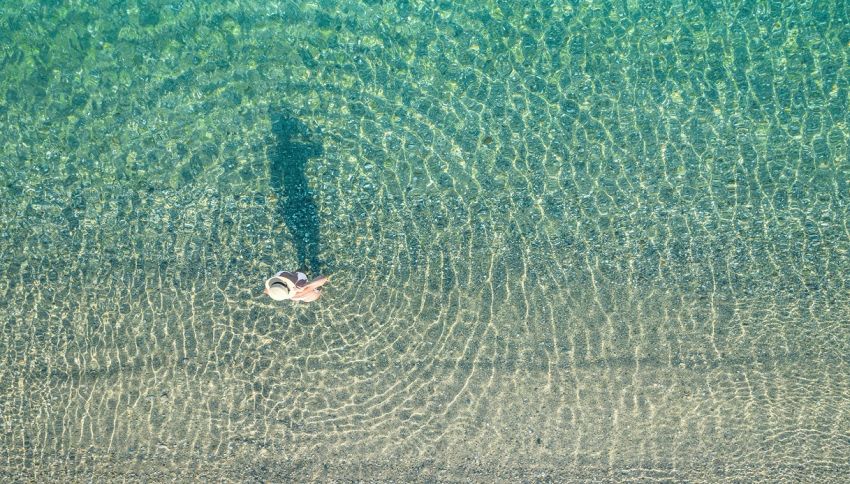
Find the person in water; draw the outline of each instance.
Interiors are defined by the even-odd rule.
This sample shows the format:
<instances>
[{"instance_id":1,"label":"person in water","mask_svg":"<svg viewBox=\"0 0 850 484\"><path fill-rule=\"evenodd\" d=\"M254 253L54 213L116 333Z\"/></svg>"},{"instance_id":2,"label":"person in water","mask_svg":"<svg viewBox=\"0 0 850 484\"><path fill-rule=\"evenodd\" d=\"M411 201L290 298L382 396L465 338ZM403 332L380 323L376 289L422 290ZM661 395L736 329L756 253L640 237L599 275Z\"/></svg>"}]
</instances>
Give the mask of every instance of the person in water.
<instances>
[{"instance_id":1,"label":"person in water","mask_svg":"<svg viewBox=\"0 0 850 484\"><path fill-rule=\"evenodd\" d=\"M308 282L307 276L301 272L293 272L281 271L274 276L266 280L264 293L276 301L289 300L304 302L311 302L317 300L321 295L322 286L329 281L326 277L321 276L312 281Z\"/></svg>"}]
</instances>

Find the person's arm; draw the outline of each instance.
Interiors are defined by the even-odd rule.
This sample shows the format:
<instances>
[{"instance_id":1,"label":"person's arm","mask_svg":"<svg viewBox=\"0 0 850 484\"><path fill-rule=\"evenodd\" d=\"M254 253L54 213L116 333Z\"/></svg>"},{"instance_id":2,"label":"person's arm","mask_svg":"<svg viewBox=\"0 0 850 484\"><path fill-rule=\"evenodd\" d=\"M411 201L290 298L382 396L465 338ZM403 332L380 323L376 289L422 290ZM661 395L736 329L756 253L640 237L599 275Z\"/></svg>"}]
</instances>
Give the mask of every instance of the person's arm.
<instances>
[{"instance_id":1,"label":"person's arm","mask_svg":"<svg viewBox=\"0 0 850 484\"><path fill-rule=\"evenodd\" d=\"M319 276L318 278L306 284L303 288L304 290L308 290L312 289L317 290L322 286L330 280L324 276Z\"/></svg>"}]
</instances>

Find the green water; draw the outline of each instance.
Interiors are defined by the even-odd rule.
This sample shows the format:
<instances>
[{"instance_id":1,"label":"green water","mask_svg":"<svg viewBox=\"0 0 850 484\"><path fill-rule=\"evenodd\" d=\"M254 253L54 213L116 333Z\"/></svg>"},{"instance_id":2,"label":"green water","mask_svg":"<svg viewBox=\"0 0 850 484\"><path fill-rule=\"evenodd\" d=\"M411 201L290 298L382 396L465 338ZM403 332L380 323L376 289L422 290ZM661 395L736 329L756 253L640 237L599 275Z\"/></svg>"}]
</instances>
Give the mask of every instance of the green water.
<instances>
[{"instance_id":1,"label":"green water","mask_svg":"<svg viewBox=\"0 0 850 484\"><path fill-rule=\"evenodd\" d=\"M480 481L509 480L840 481L850 473L850 89L850 6L845 2L535 2L295 1L191 2L43 2L14 0L0 5L0 475L13 481L194 480L273 481L338 479ZM300 268L331 276L323 297L313 304L275 302L262 295L263 281L277 271Z\"/></svg>"}]
</instances>

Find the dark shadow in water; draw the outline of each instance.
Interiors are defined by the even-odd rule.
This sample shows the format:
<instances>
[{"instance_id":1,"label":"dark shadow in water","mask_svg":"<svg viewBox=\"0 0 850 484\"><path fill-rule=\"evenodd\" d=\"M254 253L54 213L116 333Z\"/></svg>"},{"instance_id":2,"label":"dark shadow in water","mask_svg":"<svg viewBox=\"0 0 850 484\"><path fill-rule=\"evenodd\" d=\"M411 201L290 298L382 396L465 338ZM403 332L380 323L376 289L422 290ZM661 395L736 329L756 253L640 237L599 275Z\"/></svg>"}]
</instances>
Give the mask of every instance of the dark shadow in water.
<instances>
[{"instance_id":1,"label":"dark shadow in water","mask_svg":"<svg viewBox=\"0 0 850 484\"><path fill-rule=\"evenodd\" d=\"M320 221L317 207L305 174L307 160L322 155L323 151L321 143L316 140L306 125L283 109L272 111L272 132L275 138L275 143L269 155L270 161L270 185L277 198L277 212L291 235L296 252L300 270L317 274L322 270L322 264L319 258L320 244ZM281 268L285 270L292 270L296 268Z\"/></svg>"}]
</instances>

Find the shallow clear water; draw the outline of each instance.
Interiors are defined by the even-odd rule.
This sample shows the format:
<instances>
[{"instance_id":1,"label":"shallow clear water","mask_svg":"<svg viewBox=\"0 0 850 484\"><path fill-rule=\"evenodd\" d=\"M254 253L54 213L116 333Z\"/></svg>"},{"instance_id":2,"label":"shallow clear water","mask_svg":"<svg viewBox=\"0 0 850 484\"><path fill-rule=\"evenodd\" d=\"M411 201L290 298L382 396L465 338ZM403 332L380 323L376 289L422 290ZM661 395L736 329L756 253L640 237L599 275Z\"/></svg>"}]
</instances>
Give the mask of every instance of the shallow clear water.
<instances>
[{"instance_id":1,"label":"shallow clear water","mask_svg":"<svg viewBox=\"0 0 850 484\"><path fill-rule=\"evenodd\" d=\"M252 2L3 2L0 21L0 474L22 480L182 479L613 480L839 480L850 472L850 170L849 151L850 7L844 2L555 2ZM262 295L263 280L278 270L300 268L331 275L323 299L309 305L274 302Z\"/></svg>"}]
</instances>

